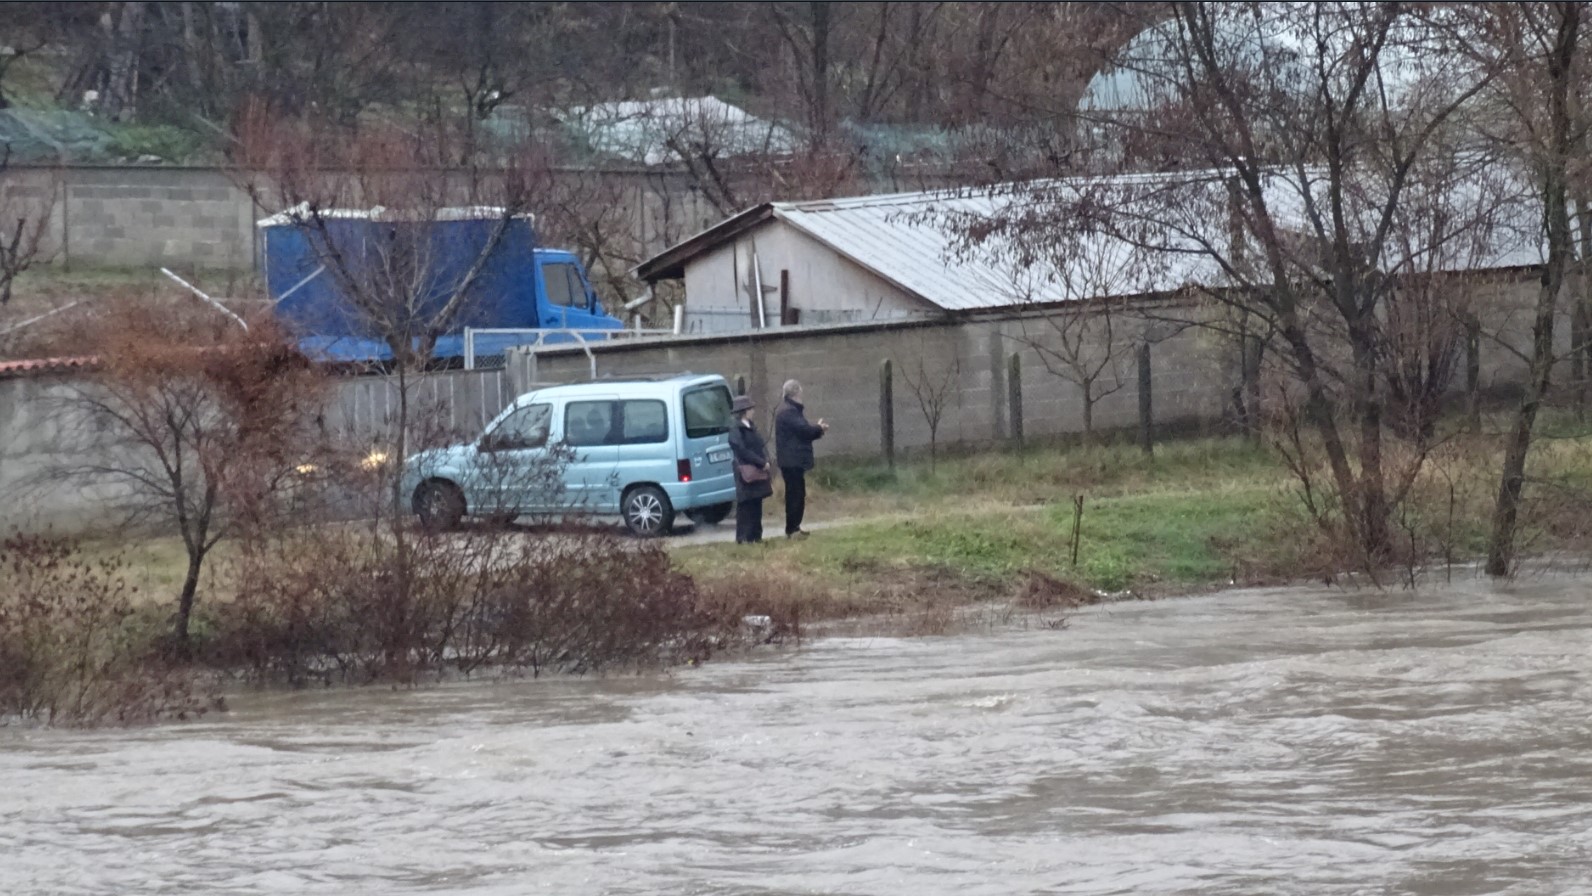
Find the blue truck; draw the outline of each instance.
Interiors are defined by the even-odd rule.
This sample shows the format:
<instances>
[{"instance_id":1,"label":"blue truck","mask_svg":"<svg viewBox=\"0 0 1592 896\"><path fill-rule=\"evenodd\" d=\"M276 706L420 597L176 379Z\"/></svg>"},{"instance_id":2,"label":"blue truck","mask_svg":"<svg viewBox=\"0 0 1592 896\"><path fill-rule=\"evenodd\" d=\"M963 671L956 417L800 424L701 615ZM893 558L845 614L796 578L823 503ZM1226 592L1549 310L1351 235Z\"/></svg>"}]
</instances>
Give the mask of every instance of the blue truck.
<instances>
[{"instance_id":1,"label":"blue truck","mask_svg":"<svg viewBox=\"0 0 1592 896\"><path fill-rule=\"evenodd\" d=\"M378 362L392 359L392 352L376 327L345 298L339 275L346 273L367 289L372 284L395 282L418 299L412 316L422 321L439 312L467 278L501 220L500 209L455 209L420 222L398 219L379 211L321 210L312 225L303 209L257 221L266 284L277 315L296 333L301 351L314 360L329 362ZM605 312L578 258L568 251L538 247L531 217L513 216L466 293L463 305L434 345L432 360L445 363L465 356L464 329L575 330L585 339L602 338L624 324ZM501 354L508 347L533 341L556 342L576 339L571 333L476 334L474 350L477 355ZM326 261L335 252L338 262Z\"/></svg>"}]
</instances>

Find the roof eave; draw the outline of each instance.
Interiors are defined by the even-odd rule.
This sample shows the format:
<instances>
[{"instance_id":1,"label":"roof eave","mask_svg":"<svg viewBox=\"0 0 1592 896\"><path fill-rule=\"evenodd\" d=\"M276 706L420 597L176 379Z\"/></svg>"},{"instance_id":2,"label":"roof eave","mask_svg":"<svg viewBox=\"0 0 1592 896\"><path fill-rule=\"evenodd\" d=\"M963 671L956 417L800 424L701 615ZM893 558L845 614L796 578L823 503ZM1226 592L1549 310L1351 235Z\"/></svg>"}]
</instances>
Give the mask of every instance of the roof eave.
<instances>
[{"instance_id":1,"label":"roof eave","mask_svg":"<svg viewBox=\"0 0 1592 896\"><path fill-rule=\"evenodd\" d=\"M637 278L650 284L663 279L683 279L685 264L699 255L771 219L774 214L774 203L764 203L743 211L678 243L638 265L632 272Z\"/></svg>"}]
</instances>

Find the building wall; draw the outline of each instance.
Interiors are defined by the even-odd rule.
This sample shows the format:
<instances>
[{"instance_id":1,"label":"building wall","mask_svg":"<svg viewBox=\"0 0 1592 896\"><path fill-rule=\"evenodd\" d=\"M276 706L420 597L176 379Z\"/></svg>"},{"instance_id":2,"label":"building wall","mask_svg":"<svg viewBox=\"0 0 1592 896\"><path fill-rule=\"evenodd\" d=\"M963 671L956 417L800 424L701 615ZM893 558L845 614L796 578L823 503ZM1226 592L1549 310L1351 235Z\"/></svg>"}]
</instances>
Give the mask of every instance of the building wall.
<instances>
[{"instance_id":1,"label":"building wall","mask_svg":"<svg viewBox=\"0 0 1592 896\"><path fill-rule=\"evenodd\" d=\"M42 376L0 380L0 496L0 534L15 529L72 532L94 531L114 526L123 518L118 506L127 493L109 477L82 475L83 467L129 468L143 455L140 448L115 442L109 433L95 427L81 406L82 396L93 392L93 380L84 377ZM411 443L472 439L516 395L503 371L452 371L423 376L411 387ZM385 377L346 377L335 381L320 423L330 439L358 452L392 437L398 394L395 380Z\"/></svg>"},{"instance_id":2,"label":"building wall","mask_svg":"<svg viewBox=\"0 0 1592 896\"><path fill-rule=\"evenodd\" d=\"M799 311L801 324L875 320L931 313L937 310L777 218L690 261L685 267L687 332L719 332L755 328L751 277L754 245L764 288L765 319L771 326L779 323L781 271L788 272L790 305Z\"/></svg>"},{"instance_id":3,"label":"building wall","mask_svg":"<svg viewBox=\"0 0 1592 896\"><path fill-rule=\"evenodd\" d=\"M44 167L11 165L0 173L0 197L8 209L22 208L31 218L43 212L49 219L43 253L52 263L81 267L166 266L245 270L257 267L254 221L264 215L231 173L219 168L193 167L82 166ZM716 221L720 216L682 174L665 170L581 168L553 171L546 208L536 209L539 221L554 233L563 228L573 233L600 232L603 245L593 266L593 275L610 283L623 281L632 265ZM599 247L570 244L590 256Z\"/></svg>"},{"instance_id":4,"label":"building wall","mask_svg":"<svg viewBox=\"0 0 1592 896\"><path fill-rule=\"evenodd\" d=\"M820 446L823 455L878 456L882 446L881 366L891 361L895 445L904 450L924 449L930 442L929 416L937 403L941 414L936 443L976 445L1000 441L1011 435L1007 380L1009 357L1016 353L1021 363L1023 432L1028 436L1054 436L1082 431L1083 400L1077 387L1045 369L1040 349L1053 347L1060 335L1032 314L956 321L891 321L716 335L671 337L593 345L599 376L685 371L721 374L733 383L741 378L758 404L759 425L769 425L785 379L802 381L811 417L823 416L834 425ZM1157 342L1151 353L1157 423L1198 426L1219 424L1230 389L1227 359L1204 330L1188 329ZM1133 345L1141 332L1126 324L1117 331L1115 388L1096 403L1093 424L1101 430L1137 425L1138 391ZM508 367L514 391L525 391L537 384L587 379L589 362L585 352L555 349L512 350ZM942 402L933 396L948 381Z\"/></svg>"}]
</instances>

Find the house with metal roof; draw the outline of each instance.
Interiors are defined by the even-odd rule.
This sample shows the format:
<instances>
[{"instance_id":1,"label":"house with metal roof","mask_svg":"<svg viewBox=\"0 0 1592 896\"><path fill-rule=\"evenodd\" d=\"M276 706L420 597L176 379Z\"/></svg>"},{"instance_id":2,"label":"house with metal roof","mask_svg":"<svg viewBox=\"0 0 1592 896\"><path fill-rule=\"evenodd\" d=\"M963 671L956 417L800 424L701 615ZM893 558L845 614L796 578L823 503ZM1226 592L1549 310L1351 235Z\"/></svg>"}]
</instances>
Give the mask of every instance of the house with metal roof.
<instances>
[{"instance_id":1,"label":"house with metal roof","mask_svg":"<svg viewBox=\"0 0 1592 896\"><path fill-rule=\"evenodd\" d=\"M1175 264L1145 265L1143 250L1099 232L1079 231L1041 260L1026 250L1020 237L996 232L972 239L985 225L1017 219L1012 205L1033 202L1034 183L969 191L935 191L798 202L768 202L743 211L639 264L635 275L652 285L664 280L684 280L684 330L707 333L781 326L896 320L1067 302L1109 296L1156 294L1175 291L1193 279L1220 276L1214 264L1190 252ZM1079 202L1093 181L1053 181L1043 188Z\"/></svg>"},{"instance_id":2,"label":"house with metal roof","mask_svg":"<svg viewBox=\"0 0 1592 896\"><path fill-rule=\"evenodd\" d=\"M1150 298L1233 286L1219 256L1242 250L1231 241L1247 238L1234 230L1228 175L1215 170L1017 183L972 190L920 192L801 202L769 202L747 209L677 244L639 265L634 273L649 285L668 280L684 281L683 328L688 332L713 333L780 326L882 321L1045 306L1107 298ZM1529 192L1506 179L1438 184L1415 205L1459 222L1486 212L1464 237L1406 246L1391 242L1382 260L1389 269L1413 274L1516 269L1540 263L1540 238L1529 226ZM1264 185L1275 219L1305 243L1313 237L1306 196L1319 203L1325 180L1308 171L1272 173Z\"/></svg>"}]
</instances>

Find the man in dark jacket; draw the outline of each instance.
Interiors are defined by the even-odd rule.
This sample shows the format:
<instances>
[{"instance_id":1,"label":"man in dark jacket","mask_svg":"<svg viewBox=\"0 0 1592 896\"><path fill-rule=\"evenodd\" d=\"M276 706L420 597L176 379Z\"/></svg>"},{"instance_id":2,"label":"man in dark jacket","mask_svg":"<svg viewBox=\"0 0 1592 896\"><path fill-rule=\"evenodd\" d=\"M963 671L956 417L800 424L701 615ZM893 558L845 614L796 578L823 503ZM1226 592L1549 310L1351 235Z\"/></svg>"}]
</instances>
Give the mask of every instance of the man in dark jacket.
<instances>
[{"instance_id":1,"label":"man in dark jacket","mask_svg":"<svg viewBox=\"0 0 1592 896\"><path fill-rule=\"evenodd\" d=\"M783 401L776 414L775 423L776 453L785 487L786 522L785 527L787 538L804 538L808 535L801 528L805 507L805 473L814 467L813 442L823 436L830 426L821 418L816 424L807 422L802 401L802 385L792 378L783 385Z\"/></svg>"}]
</instances>

